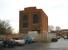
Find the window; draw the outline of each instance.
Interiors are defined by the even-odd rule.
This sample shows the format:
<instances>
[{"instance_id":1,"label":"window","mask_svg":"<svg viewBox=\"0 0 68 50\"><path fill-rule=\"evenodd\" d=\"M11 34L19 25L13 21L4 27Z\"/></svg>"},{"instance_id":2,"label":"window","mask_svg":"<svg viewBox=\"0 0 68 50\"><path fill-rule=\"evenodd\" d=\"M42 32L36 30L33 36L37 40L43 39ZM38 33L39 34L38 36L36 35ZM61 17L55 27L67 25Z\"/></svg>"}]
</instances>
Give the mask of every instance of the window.
<instances>
[{"instance_id":1,"label":"window","mask_svg":"<svg viewBox=\"0 0 68 50\"><path fill-rule=\"evenodd\" d=\"M36 14L32 14L33 22L34 23L38 23L39 21L39 16Z\"/></svg>"},{"instance_id":2,"label":"window","mask_svg":"<svg viewBox=\"0 0 68 50\"><path fill-rule=\"evenodd\" d=\"M28 23L23 23L23 27L28 27Z\"/></svg>"},{"instance_id":3,"label":"window","mask_svg":"<svg viewBox=\"0 0 68 50\"><path fill-rule=\"evenodd\" d=\"M23 16L23 21L28 21L28 16L26 15Z\"/></svg>"},{"instance_id":4,"label":"window","mask_svg":"<svg viewBox=\"0 0 68 50\"><path fill-rule=\"evenodd\" d=\"M23 27L28 27L28 17L29 16L25 15L23 17Z\"/></svg>"}]
</instances>

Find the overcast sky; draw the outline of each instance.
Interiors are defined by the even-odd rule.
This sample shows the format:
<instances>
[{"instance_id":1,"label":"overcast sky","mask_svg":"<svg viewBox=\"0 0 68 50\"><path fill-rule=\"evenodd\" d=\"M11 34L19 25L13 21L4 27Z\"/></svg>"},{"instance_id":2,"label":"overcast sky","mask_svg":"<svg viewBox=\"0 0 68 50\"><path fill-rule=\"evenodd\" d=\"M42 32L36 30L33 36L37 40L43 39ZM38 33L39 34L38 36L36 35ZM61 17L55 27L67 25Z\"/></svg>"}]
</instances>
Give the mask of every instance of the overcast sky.
<instances>
[{"instance_id":1,"label":"overcast sky","mask_svg":"<svg viewBox=\"0 0 68 50\"><path fill-rule=\"evenodd\" d=\"M67 30L68 26L68 21L67 23L68 19L68 0L0 0L0 19L3 20L9 20L9 21L11 25L14 29L15 32L18 32L19 30L19 26L18 28L19 24L19 10L23 10L25 7L29 7L34 6L32 7L37 6L35 7L40 8L44 10L44 11L48 16L48 21L49 23L47 24L55 26L59 26L63 28L66 28Z\"/></svg>"}]
</instances>

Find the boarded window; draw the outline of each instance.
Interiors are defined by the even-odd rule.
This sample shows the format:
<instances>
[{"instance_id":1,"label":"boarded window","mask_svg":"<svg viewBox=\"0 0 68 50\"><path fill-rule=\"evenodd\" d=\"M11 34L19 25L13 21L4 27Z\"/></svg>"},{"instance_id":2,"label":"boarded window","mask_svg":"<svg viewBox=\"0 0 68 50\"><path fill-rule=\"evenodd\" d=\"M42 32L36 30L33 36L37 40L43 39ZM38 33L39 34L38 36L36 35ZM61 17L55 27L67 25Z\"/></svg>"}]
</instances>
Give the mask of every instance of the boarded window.
<instances>
[{"instance_id":1,"label":"boarded window","mask_svg":"<svg viewBox=\"0 0 68 50\"><path fill-rule=\"evenodd\" d=\"M23 17L23 27L28 27L28 17L29 16L25 15Z\"/></svg>"},{"instance_id":2,"label":"boarded window","mask_svg":"<svg viewBox=\"0 0 68 50\"><path fill-rule=\"evenodd\" d=\"M33 22L34 23L38 23L39 21L39 16L36 14L32 14Z\"/></svg>"}]
</instances>

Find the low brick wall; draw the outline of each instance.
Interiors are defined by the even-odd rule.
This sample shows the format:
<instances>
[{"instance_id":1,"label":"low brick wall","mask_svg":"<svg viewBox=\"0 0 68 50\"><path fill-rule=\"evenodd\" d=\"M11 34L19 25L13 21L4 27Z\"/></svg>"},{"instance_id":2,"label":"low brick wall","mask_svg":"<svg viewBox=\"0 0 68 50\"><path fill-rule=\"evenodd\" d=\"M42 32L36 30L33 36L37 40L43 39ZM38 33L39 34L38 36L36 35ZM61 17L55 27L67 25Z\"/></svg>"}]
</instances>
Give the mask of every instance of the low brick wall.
<instances>
[{"instance_id":1,"label":"low brick wall","mask_svg":"<svg viewBox=\"0 0 68 50\"><path fill-rule=\"evenodd\" d=\"M40 33L40 35L39 33L35 40L38 42L46 41L47 39L46 35L44 35Z\"/></svg>"}]
</instances>

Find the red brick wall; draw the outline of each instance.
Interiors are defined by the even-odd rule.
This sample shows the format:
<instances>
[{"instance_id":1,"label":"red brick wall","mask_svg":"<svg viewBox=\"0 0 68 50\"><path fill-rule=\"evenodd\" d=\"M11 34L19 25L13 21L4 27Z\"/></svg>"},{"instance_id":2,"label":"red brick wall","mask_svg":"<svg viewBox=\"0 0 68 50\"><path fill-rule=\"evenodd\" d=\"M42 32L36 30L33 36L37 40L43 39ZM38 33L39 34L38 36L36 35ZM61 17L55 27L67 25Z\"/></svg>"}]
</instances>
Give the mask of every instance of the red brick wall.
<instances>
[{"instance_id":1,"label":"red brick wall","mask_svg":"<svg viewBox=\"0 0 68 50\"><path fill-rule=\"evenodd\" d=\"M20 14L19 19L19 32L22 33L23 33L22 28L23 30L22 24L23 26L22 21L23 23L22 16L23 14L27 14L29 18L29 31L31 31L33 27L32 26L32 18L31 14L34 13L38 14L40 18L39 20L40 20L39 24L40 22L40 33L42 33L44 31L48 32L48 16L44 13L42 9L36 9L36 7L29 7L27 8L26 8L22 11L18 12L20 13L19 16Z\"/></svg>"}]
</instances>

